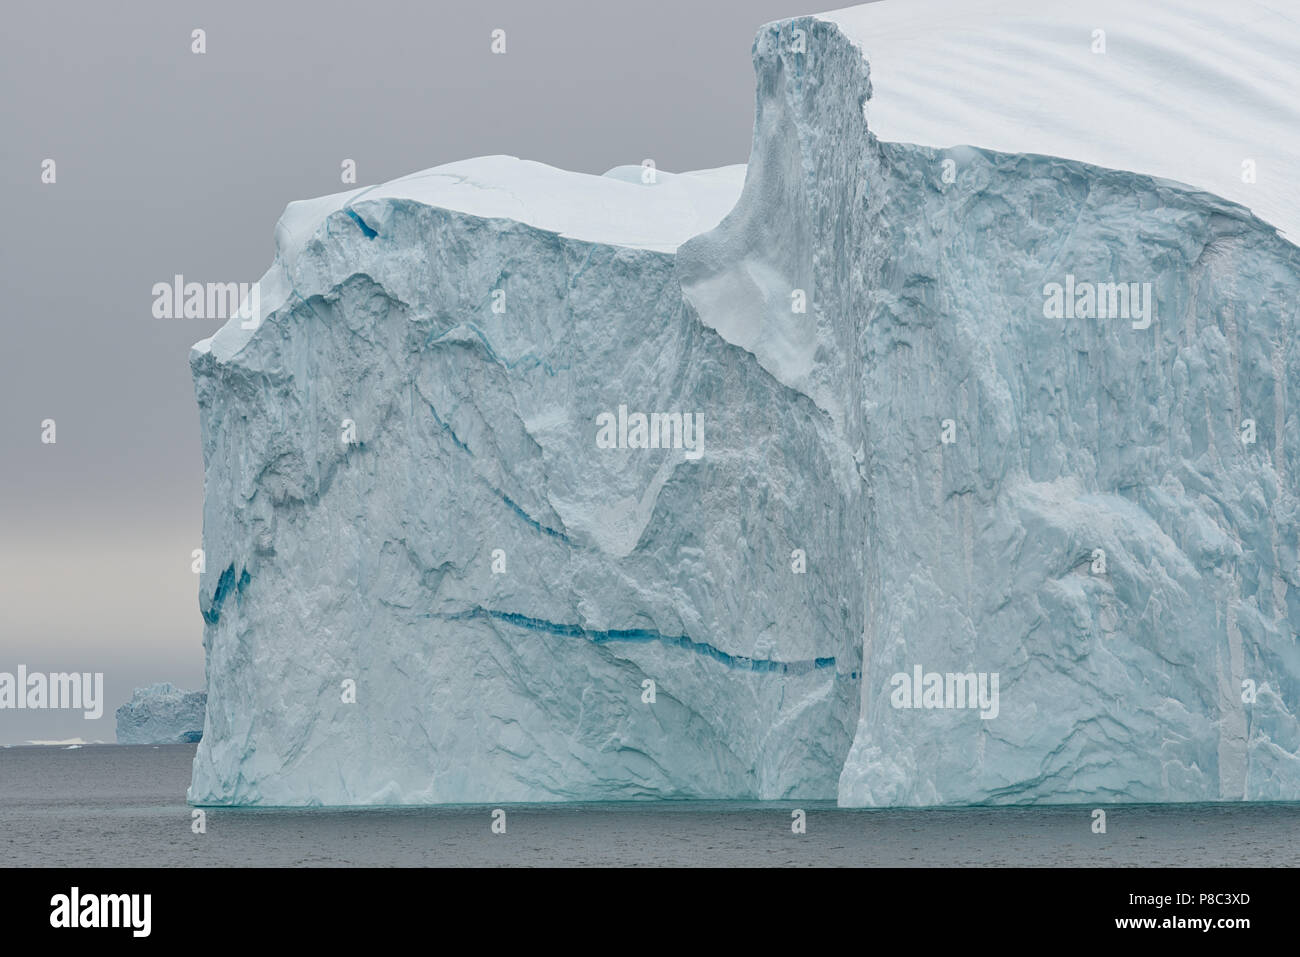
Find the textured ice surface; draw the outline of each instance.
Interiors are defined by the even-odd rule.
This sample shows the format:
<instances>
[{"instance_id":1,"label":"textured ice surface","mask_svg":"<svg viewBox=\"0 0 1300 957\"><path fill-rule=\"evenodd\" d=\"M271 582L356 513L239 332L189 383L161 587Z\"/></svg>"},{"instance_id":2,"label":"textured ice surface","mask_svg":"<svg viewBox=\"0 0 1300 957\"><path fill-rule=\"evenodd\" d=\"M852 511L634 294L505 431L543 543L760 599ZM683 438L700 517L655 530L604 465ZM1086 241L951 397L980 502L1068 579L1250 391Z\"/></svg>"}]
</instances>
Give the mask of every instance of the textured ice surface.
<instances>
[{"instance_id":1,"label":"textured ice surface","mask_svg":"<svg viewBox=\"0 0 1300 957\"><path fill-rule=\"evenodd\" d=\"M198 740L204 725L207 695L201 691L186 691L176 688L169 683L160 683L135 690L130 701L118 708L116 714L116 736L119 744L167 744L193 742Z\"/></svg>"},{"instance_id":2,"label":"textured ice surface","mask_svg":"<svg viewBox=\"0 0 1300 957\"><path fill-rule=\"evenodd\" d=\"M230 324L191 354L203 431L207 568L201 587L211 704L189 796L198 803L346 804L672 797L837 797L843 805L1300 798L1297 506L1299 250L1247 209L1198 188L1062 157L882 142L868 128L869 60L832 19L806 17L764 27L754 44L758 91L753 151L738 200L741 168L642 180L637 167L589 178L497 156L441 168L377 188L291 205L282 219L256 331ZM597 416L618 410L699 413L704 451L597 447ZM999 675L999 711L894 708L891 676L924 671ZM1077 281L1151 284L1154 321L1046 316L1044 287Z\"/></svg>"}]
</instances>

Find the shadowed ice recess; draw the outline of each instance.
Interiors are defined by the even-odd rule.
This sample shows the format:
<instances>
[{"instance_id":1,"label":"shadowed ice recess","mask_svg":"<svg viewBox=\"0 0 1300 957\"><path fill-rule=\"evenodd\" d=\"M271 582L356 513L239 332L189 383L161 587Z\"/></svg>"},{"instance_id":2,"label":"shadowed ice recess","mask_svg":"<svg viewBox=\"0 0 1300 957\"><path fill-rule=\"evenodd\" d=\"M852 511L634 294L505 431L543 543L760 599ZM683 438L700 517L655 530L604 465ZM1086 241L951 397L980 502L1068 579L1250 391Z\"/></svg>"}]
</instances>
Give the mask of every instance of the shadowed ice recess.
<instances>
[{"instance_id":1,"label":"shadowed ice recess","mask_svg":"<svg viewBox=\"0 0 1300 957\"><path fill-rule=\"evenodd\" d=\"M586 801L662 798L835 800L843 806L1300 800L1300 508L1300 373L1296 78L1300 29L1267 2L1031 3L884 2L763 26L754 43L757 116L749 165L679 174L626 166L592 177L500 155L459 162L349 193L289 204L276 229L276 259L261 282L259 323L232 321L191 352L206 460L203 575L208 710L188 798L196 804L276 806ZM627 412L697 417L702 453L600 440L600 425ZM926 674L963 675L999 696L992 708L918 693Z\"/></svg>"}]
</instances>

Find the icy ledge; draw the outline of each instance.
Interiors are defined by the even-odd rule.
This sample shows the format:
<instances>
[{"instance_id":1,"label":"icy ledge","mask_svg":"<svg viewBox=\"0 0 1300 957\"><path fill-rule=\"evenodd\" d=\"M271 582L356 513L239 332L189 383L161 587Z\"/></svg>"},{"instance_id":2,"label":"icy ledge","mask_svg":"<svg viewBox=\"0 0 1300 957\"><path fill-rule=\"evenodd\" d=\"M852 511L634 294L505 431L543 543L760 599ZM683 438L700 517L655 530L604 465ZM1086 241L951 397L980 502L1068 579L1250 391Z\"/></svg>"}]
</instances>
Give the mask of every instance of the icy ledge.
<instances>
[{"instance_id":1,"label":"icy ledge","mask_svg":"<svg viewBox=\"0 0 1300 957\"><path fill-rule=\"evenodd\" d=\"M500 158L458 164L462 181L422 173L440 191L414 194L412 182L293 206L282 220L263 321L253 333L228 326L192 354L206 462L204 611L210 706L189 797L195 803L284 805L512 801L654 797L837 798L842 805L1300 799L1300 651L1297 487L1300 251L1248 209L1192 186L1061 157L882 142L866 127L872 88L862 43L833 17L772 23L754 41L758 92L753 152L738 201L717 227L670 249L693 216L710 221L733 201L734 171L644 182L627 171L600 179L534 170L492 190ZM598 423L627 410L698 415L697 449L600 448ZM1054 312L1045 289L1134 282L1134 316L1092 318L1085 299ZM993 701L951 709L903 679L968 674ZM587 216L577 198L541 212L554 175L642 211ZM637 204L675 183L688 189L664 207Z\"/></svg>"}]
</instances>

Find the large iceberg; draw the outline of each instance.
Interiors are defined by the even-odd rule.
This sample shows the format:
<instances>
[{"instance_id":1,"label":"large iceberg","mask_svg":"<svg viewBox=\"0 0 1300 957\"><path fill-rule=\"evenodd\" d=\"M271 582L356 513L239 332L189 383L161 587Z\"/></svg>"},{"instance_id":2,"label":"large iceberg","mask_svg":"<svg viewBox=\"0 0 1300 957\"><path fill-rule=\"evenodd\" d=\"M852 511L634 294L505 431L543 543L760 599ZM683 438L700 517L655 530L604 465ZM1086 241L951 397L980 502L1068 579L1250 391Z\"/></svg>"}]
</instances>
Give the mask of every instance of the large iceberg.
<instances>
[{"instance_id":1,"label":"large iceberg","mask_svg":"<svg viewBox=\"0 0 1300 957\"><path fill-rule=\"evenodd\" d=\"M200 740L205 719L206 693L201 691L185 691L165 682L134 690L131 699L116 710L116 736L118 744L157 744L192 743Z\"/></svg>"},{"instance_id":2,"label":"large iceberg","mask_svg":"<svg viewBox=\"0 0 1300 957\"><path fill-rule=\"evenodd\" d=\"M753 45L759 92L750 165L678 175L634 166L591 177L506 157L482 158L287 207L254 321L233 320L192 352L206 467L202 604L210 707L188 797L197 804L335 805L647 798L836 798L844 805L1300 799L1300 514L1297 509L1300 260L1294 170L1300 131L1294 97L1300 30L1264 3L1092 4L1014 0L981 4L887 2L764 26ZM1229 119L1251 139L1228 169L1203 151ZM1177 57L1178 41L1199 43L1195 59ZM1252 81L1232 66L1250 48Z\"/></svg>"}]
</instances>

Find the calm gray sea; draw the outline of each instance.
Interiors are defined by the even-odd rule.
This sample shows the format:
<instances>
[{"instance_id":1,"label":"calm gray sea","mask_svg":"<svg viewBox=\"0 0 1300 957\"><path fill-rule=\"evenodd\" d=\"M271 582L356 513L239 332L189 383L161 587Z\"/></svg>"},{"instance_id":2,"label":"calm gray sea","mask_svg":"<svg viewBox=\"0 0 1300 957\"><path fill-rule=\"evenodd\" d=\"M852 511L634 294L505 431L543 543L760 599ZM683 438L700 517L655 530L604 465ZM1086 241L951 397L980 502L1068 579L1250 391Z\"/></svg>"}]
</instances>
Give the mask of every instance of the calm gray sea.
<instances>
[{"instance_id":1,"label":"calm gray sea","mask_svg":"<svg viewBox=\"0 0 1300 957\"><path fill-rule=\"evenodd\" d=\"M328 866L332 865L467 866L681 865L984 866L1017 865L1222 866L1300 866L1300 804L1109 805L1107 834L1092 834L1090 807L980 808L932 810L844 810L826 802L686 802L505 805L507 833L493 835L488 805L409 809L317 810L207 809L207 834L191 833L191 809L183 801L196 746L15 747L0 749L0 863L7 866ZM807 833L791 833L791 811L800 806L807 812Z\"/></svg>"}]
</instances>

